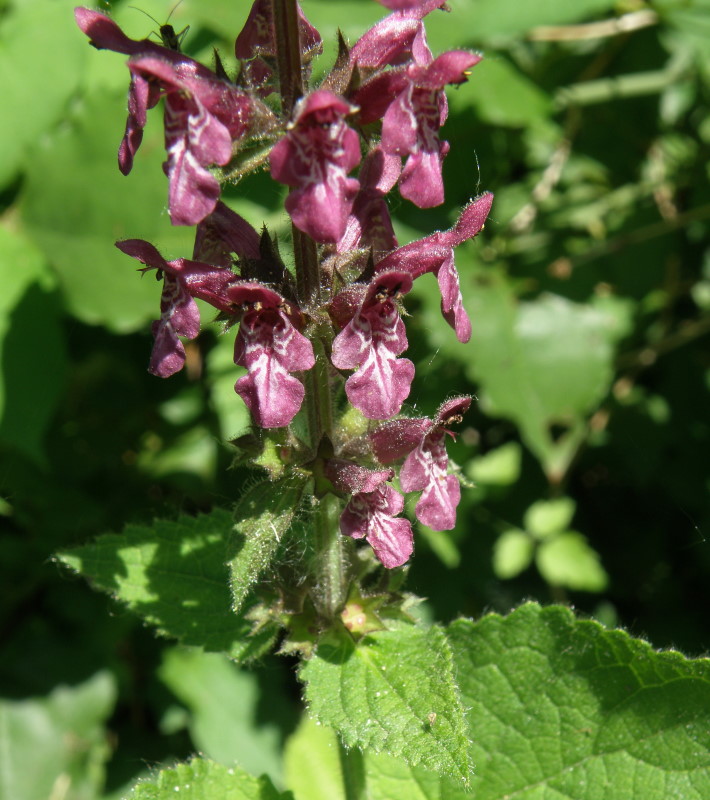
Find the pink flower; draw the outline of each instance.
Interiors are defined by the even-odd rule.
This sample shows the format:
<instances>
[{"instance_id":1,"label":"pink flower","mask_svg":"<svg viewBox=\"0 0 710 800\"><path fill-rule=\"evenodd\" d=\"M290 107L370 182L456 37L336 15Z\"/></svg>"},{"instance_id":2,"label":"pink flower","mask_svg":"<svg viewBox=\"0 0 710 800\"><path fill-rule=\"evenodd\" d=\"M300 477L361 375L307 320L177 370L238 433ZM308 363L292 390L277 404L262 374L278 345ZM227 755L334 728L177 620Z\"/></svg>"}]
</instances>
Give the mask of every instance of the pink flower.
<instances>
[{"instance_id":1,"label":"pink flower","mask_svg":"<svg viewBox=\"0 0 710 800\"><path fill-rule=\"evenodd\" d=\"M261 96L269 95L275 89L269 85L273 73L272 65L276 56L276 47L271 0L256 0L253 4L246 22L235 42L235 54L238 59L244 62L243 69L249 86L256 88ZM308 21L297 2L299 33L302 63L308 64L313 57L322 51L322 41L319 33Z\"/></svg>"},{"instance_id":2,"label":"pink flower","mask_svg":"<svg viewBox=\"0 0 710 800\"><path fill-rule=\"evenodd\" d=\"M378 559L388 569L400 566L410 558L413 550L413 533L409 520L395 518L403 509L403 496L385 482L393 477L393 470L370 470L340 459L329 459L325 466L326 474L338 490L352 495L340 518L340 527L342 534L358 539L365 538L372 547Z\"/></svg>"},{"instance_id":3,"label":"pink flower","mask_svg":"<svg viewBox=\"0 0 710 800\"><path fill-rule=\"evenodd\" d=\"M380 147L376 147L368 153L360 169L359 177L360 187L357 195L343 235L337 244L336 251L340 253L346 253L352 250L371 248L375 257L380 257L395 248L397 244L385 196L397 182L401 171L400 158L384 153Z\"/></svg>"},{"instance_id":4,"label":"pink flower","mask_svg":"<svg viewBox=\"0 0 710 800\"><path fill-rule=\"evenodd\" d=\"M159 377L167 377L181 370L185 361L185 349L178 336L193 340L199 332L200 316L194 297L204 300L222 311L231 311L231 302L226 293L227 285L236 277L231 270L185 259L166 261L152 244L141 239L119 241L115 245L123 252L135 258L147 266L143 271L158 269L158 277L163 277L163 289L161 299L161 318L153 323L152 330L155 340L148 371Z\"/></svg>"},{"instance_id":5,"label":"pink flower","mask_svg":"<svg viewBox=\"0 0 710 800\"><path fill-rule=\"evenodd\" d=\"M243 399L258 425L265 428L286 427L300 409L305 393L303 384L289 373L309 369L315 364L312 344L297 329L301 322L301 314L297 307L269 288L257 282L238 282L230 285L227 292L232 303L242 308L243 315L235 345L234 362L247 368L248 374L236 381L235 390Z\"/></svg>"},{"instance_id":6,"label":"pink flower","mask_svg":"<svg viewBox=\"0 0 710 800\"><path fill-rule=\"evenodd\" d=\"M419 521L435 530L451 530L456 524L456 509L461 495L459 482L455 475L448 475L448 458L445 444L446 434L454 436L446 427L460 419L470 406L471 398L463 395L443 403L434 420L424 418L396 420L385 424L371 434L371 441L377 458L383 463L390 463L408 454L400 472L400 484L404 492L423 491L414 511Z\"/></svg>"},{"instance_id":7,"label":"pink flower","mask_svg":"<svg viewBox=\"0 0 710 800\"><path fill-rule=\"evenodd\" d=\"M445 232L438 232L399 248L386 256L376 264L376 271L400 270L406 272L414 279L428 272L432 272L436 275L442 297L441 307L443 316L455 331L458 339L463 343L467 342L471 335L471 325L470 320L463 306L458 275L454 261L454 247L475 236L480 232L491 208L493 197L492 193L484 193L467 205L462 212L455 226Z\"/></svg>"},{"instance_id":8,"label":"pink flower","mask_svg":"<svg viewBox=\"0 0 710 800\"><path fill-rule=\"evenodd\" d=\"M357 370L347 380L345 388L349 401L369 419L386 419L398 413L409 392L414 375L414 365L410 360L397 358L408 346L404 325L399 315L396 300L411 289L412 279L406 272L399 270L379 272L367 288L356 286L344 291L341 295L351 295L355 292L363 292L362 301L352 317L333 342L331 361L336 368ZM338 307L353 299L347 296L334 299L334 316L338 317Z\"/></svg>"},{"instance_id":9,"label":"pink flower","mask_svg":"<svg viewBox=\"0 0 710 800\"><path fill-rule=\"evenodd\" d=\"M295 226L319 242L337 242L343 235L359 185L357 180L346 176L361 160L358 135L344 123L344 117L354 110L347 102L327 90L317 90L298 102L289 131L273 148L270 156L272 178L295 188L286 199L286 208Z\"/></svg>"},{"instance_id":10,"label":"pink flower","mask_svg":"<svg viewBox=\"0 0 710 800\"><path fill-rule=\"evenodd\" d=\"M119 167L125 175L131 171L135 154L141 143L148 110L156 105L161 96L165 96L165 144L168 156L164 167L169 179L169 209L172 223L178 225L195 225L214 210L220 191L219 181L205 168L212 164L224 165L232 158L232 144L247 132L253 109L253 102L246 94L187 56L146 40L136 41L127 37L110 17L85 8L76 8L75 13L77 24L90 38L93 45L130 55L128 63L131 74L126 131L119 150Z\"/></svg>"}]
</instances>

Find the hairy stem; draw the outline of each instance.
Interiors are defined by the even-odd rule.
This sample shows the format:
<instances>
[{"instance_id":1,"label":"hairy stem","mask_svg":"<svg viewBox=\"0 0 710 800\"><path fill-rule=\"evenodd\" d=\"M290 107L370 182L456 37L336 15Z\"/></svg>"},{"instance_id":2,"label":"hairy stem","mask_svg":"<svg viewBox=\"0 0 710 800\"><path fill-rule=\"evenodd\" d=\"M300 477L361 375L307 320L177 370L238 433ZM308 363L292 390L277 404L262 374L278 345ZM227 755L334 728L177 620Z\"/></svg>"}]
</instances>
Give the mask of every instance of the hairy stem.
<instances>
[{"instance_id":1,"label":"hairy stem","mask_svg":"<svg viewBox=\"0 0 710 800\"><path fill-rule=\"evenodd\" d=\"M321 616L328 620L333 620L344 606L346 587L346 569L343 538L339 531L340 501L334 495L326 493L316 507L311 528L313 537L314 553L310 567L314 588L314 601ZM295 0L272 0L272 4L283 115L290 118L296 102L304 93L302 74L297 5ZM315 366L304 374L305 395L304 404L308 420L310 449L315 457L324 437L333 438L332 396L330 381L330 369L324 344L331 334L315 325L311 334L316 359ZM315 310L323 301L319 255L316 242L292 225L298 299L302 308L316 317Z\"/></svg>"}]
</instances>

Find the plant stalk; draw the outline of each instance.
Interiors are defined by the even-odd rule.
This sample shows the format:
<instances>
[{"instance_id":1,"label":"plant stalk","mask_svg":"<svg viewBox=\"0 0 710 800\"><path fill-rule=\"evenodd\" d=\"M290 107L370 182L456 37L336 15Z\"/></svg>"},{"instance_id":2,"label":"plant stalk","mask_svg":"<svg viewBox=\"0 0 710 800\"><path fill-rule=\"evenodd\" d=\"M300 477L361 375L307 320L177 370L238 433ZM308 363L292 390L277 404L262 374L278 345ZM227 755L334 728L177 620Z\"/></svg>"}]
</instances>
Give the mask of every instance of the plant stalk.
<instances>
[{"instance_id":1,"label":"plant stalk","mask_svg":"<svg viewBox=\"0 0 710 800\"><path fill-rule=\"evenodd\" d=\"M321 616L327 620L333 620L344 606L346 587L346 569L343 538L339 531L340 500L327 492L319 501L314 511L311 528L313 537L314 553L310 568L314 586L314 601ZM295 103L304 93L299 35L297 0L272 0L278 70L283 114L286 119L291 118ZM311 333L316 365L302 375L306 390L304 405L308 421L310 446L314 459L317 455L324 436L333 439L332 395L329 364L325 344L330 334L315 325ZM292 225L294 256L298 297L301 307L317 319L317 308L325 299L322 294L320 261L316 242Z\"/></svg>"}]
</instances>

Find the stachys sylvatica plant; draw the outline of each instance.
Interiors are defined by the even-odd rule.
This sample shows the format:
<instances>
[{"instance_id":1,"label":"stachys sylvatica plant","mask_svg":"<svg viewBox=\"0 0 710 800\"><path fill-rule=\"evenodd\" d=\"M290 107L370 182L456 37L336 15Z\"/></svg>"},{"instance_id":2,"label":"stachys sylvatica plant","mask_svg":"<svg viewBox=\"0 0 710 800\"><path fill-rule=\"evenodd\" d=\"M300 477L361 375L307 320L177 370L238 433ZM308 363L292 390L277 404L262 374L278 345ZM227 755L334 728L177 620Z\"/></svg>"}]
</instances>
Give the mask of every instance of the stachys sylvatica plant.
<instances>
[{"instance_id":1,"label":"stachys sylvatica plant","mask_svg":"<svg viewBox=\"0 0 710 800\"><path fill-rule=\"evenodd\" d=\"M477 797L529 796L522 787L544 787L546 778L567 775L572 787L574 765L593 764L590 732L597 723L584 714L568 722L573 702L549 700L560 713L553 719L534 710L562 667L555 656L589 647L623 672L646 646L625 637L625 652L595 623L577 623L567 609L526 606L505 620L460 621L446 628L424 624L413 612L418 598L401 590L406 566L417 550L411 519L404 515L405 495L412 494L413 516L436 532L453 530L462 488L446 447L473 398L442 391L439 407L417 417L406 404L416 378L403 317L415 280L439 286L442 315L463 347L473 335L455 264L456 247L479 235L492 207L493 194L483 192L462 208L453 227L405 244L396 239L387 199L393 193L422 209L445 203L442 165L450 146L440 135L448 114L445 87L465 83L482 56L462 49L433 54L426 40L425 18L448 10L444 0L379 0L390 12L352 44L340 36L335 64L315 86L310 66L321 51L321 37L295 0L255 0L235 41L238 74L228 74L217 54L212 69L181 53L178 36L157 41L129 39L109 16L88 8L75 9L76 22L93 46L128 56L128 118L118 152L118 169L129 175L146 125L157 125L162 104L168 208L172 225L196 226L192 255L169 260L150 242L132 238L115 245L163 282L159 317L154 323L150 372L165 379L181 370L187 361L183 340L198 337L201 321L197 300L212 306L225 335L234 335L235 402L247 404L253 429L232 443L255 474L232 510L156 524L153 532L130 527L121 538L102 537L103 564L154 536L160 545L144 597L145 559L138 554L130 569L132 586L96 573L82 548L62 557L132 606L163 633L244 662L274 649L298 657L310 715L330 729L341 760L342 798L459 798L477 786ZM135 788L135 797L160 797L184 788L188 797L278 798L272 785L200 758ZM259 169L289 189L284 205L293 229L288 248L258 220L245 220L220 199L222 188ZM548 729L534 732L541 743L568 735L576 744L557 747L556 762L526 773L522 717ZM301 733L316 764L324 730ZM480 784L492 762L499 772ZM683 664L667 663L667 676ZM497 673L485 676L488 661Z\"/></svg>"}]
</instances>

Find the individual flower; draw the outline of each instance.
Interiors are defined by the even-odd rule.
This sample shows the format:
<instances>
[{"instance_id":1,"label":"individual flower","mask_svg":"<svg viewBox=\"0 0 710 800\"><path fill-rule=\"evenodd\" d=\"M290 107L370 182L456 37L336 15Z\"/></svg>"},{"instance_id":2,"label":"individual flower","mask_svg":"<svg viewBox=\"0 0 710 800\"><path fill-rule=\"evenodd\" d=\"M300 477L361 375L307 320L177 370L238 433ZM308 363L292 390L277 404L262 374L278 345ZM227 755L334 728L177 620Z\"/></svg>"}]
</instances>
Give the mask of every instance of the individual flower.
<instances>
[{"instance_id":1,"label":"individual flower","mask_svg":"<svg viewBox=\"0 0 710 800\"><path fill-rule=\"evenodd\" d=\"M131 73L126 130L119 151L119 167L125 175L131 171L135 154L141 143L148 110L156 105L161 96L165 97L164 123L167 158L164 168L169 178L169 209L171 220L175 225L195 225L214 210L220 191L219 181L206 169L210 164L224 165L232 158L232 143L244 136L248 129L255 102L246 94L187 56L147 40L136 41L127 37L110 17L85 8L79 8L74 11L77 23L96 47L113 50L131 56L127 64Z\"/></svg>"},{"instance_id":2,"label":"individual flower","mask_svg":"<svg viewBox=\"0 0 710 800\"><path fill-rule=\"evenodd\" d=\"M346 101L326 90L317 90L298 102L287 134L275 145L270 154L271 174L274 179L294 188L286 199L286 208L295 226L319 242L336 243L343 235L359 185L357 180L346 176L361 160L358 135L345 124L344 117L354 110Z\"/></svg>"},{"instance_id":3,"label":"individual flower","mask_svg":"<svg viewBox=\"0 0 710 800\"><path fill-rule=\"evenodd\" d=\"M232 253L241 258L258 259L260 255L260 237L256 230L243 218L219 200L213 212L202 220L197 226L193 257L196 260L230 268L232 264Z\"/></svg>"},{"instance_id":4,"label":"individual flower","mask_svg":"<svg viewBox=\"0 0 710 800\"><path fill-rule=\"evenodd\" d=\"M400 472L400 484L403 491L423 491L414 511L420 522L437 531L450 530L455 526L457 506L461 495L459 482L456 476L448 474L448 459L445 443L447 435L454 436L447 426L460 420L471 404L471 397L463 396L447 401L440 407L434 420L423 418L394 420L381 426L370 435L375 454L382 463L387 464L407 455Z\"/></svg>"},{"instance_id":5,"label":"individual flower","mask_svg":"<svg viewBox=\"0 0 710 800\"><path fill-rule=\"evenodd\" d=\"M456 333L458 339L463 343L469 341L471 334L471 322L463 306L458 274L454 262L454 247L475 236L481 231L492 205L493 197L492 193L484 193L468 204L463 210L456 224L449 230L436 233L401 247L387 255L376 264L376 272L385 272L393 269L406 272L414 279L428 272L432 272L436 275L442 297L441 307L443 316Z\"/></svg>"},{"instance_id":6,"label":"individual flower","mask_svg":"<svg viewBox=\"0 0 710 800\"><path fill-rule=\"evenodd\" d=\"M410 360L397 358L408 346L405 329L397 305L397 300L411 290L412 278L404 271L392 270L378 273L368 287L355 286L345 290L334 301L331 313L336 320L340 317L339 308L352 301L355 293L364 293L362 300L349 321L333 341L331 361L336 368L357 370L347 380L345 390L349 401L369 419L386 419L398 413L409 392L414 375L414 365Z\"/></svg>"},{"instance_id":7,"label":"individual flower","mask_svg":"<svg viewBox=\"0 0 710 800\"><path fill-rule=\"evenodd\" d=\"M160 306L162 316L152 324L154 342L149 369L152 374L161 377L167 377L181 370L185 362L185 349L178 336L193 340L199 332L200 316L194 297L204 300L222 311L231 311L231 302L226 293L227 285L236 277L231 270L185 259L166 261L152 244L142 240L134 239L116 242L116 246L123 252L135 258L147 266L143 271L155 269L164 280Z\"/></svg>"},{"instance_id":8,"label":"individual flower","mask_svg":"<svg viewBox=\"0 0 710 800\"><path fill-rule=\"evenodd\" d=\"M232 157L232 144L247 132L253 103L247 95L195 62L185 61L176 64L155 56L136 56L128 61L133 78L126 137L119 153L119 162L125 174L131 169L134 152L129 145L133 129L143 129L147 94L142 87L157 83L165 95L164 119L165 145L168 157L164 167L169 179L169 209L171 220L175 225L195 225L214 210L220 193L220 184L207 168L211 164L226 165Z\"/></svg>"},{"instance_id":9,"label":"individual flower","mask_svg":"<svg viewBox=\"0 0 710 800\"><path fill-rule=\"evenodd\" d=\"M313 348L310 341L296 329L301 323L301 313L296 306L271 289L257 282L235 282L228 287L227 294L234 305L241 308L241 322L235 345L234 362L249 371L235 383L235 390L243 399L258 425L265 428L286 427L300 409L305 393L302 383L289 373L310 369L315 363Z\"/></svg>"},{"instance_id":10,"label":"individual flower","mask_svg":"<svg viewBox=\"0 0 710 800\"><path fill-rule=\"evenodd\" d=\"M362 164L359 174L360 187L355 200L343 234L336 247L337 253L345 253L359 248L372 250L375 258L381 257L396 247L397 243L385 197L396 183L401 171L401 163L398 157L386 154L379 146L369 152Z\"/></svg>"},{"instance_id":11,"label":"individual flower","mask_svg":"<svg viewBox=\"0 0 710 800\"><path fill-rule=\"evenodd\" d=\"M257 89L260 95L265 96L275 90L268 84L273 74L272 65L276 56L276 44L271 0L255 0L252 6L246 22L235 42L235 56L244 63L243 68L247 84ZM301 49L301 63L305 66L314 56L322 51L322 41L319 33L308 21L297 2L299 37Z\"/></svg>"},{"instance_id":12,"label":"individual flower","mask_svg":"<svg viewBox=\"0 0 710 800\"><path fill-rule=\"evenodd\" d=\"M448 116L448 106L443 88L448 84L459 84L467 80L467 71L481 59L480 55L462 51L448 51L429 63L413 63L406 68L406 83L395 99L389 106L383 118L381 145L385 152L402 156L407 158L399 183L400 195L421 208L429 208L440 204L445 200L442 173L442 162L449 148L448 142L439 140L438 132Z\"/></svg>"},{"instance_id":13,"label":"individual flower","mask_svg":"<svg viewBox=\"0 0 710 800\"><path fill-rule=\"evenodd\" d=\"M340 459L329 459L325 466L326 475L339 491L352 494L340 518L341 533L356 539L366 538L381 563L388 569L400 566L410 558L413 550L413 533L409 520L395 518L403 510L404 498L393 488L385 483L393 477L393 470L371 470Z\"/></svg>"}]
</instances>

